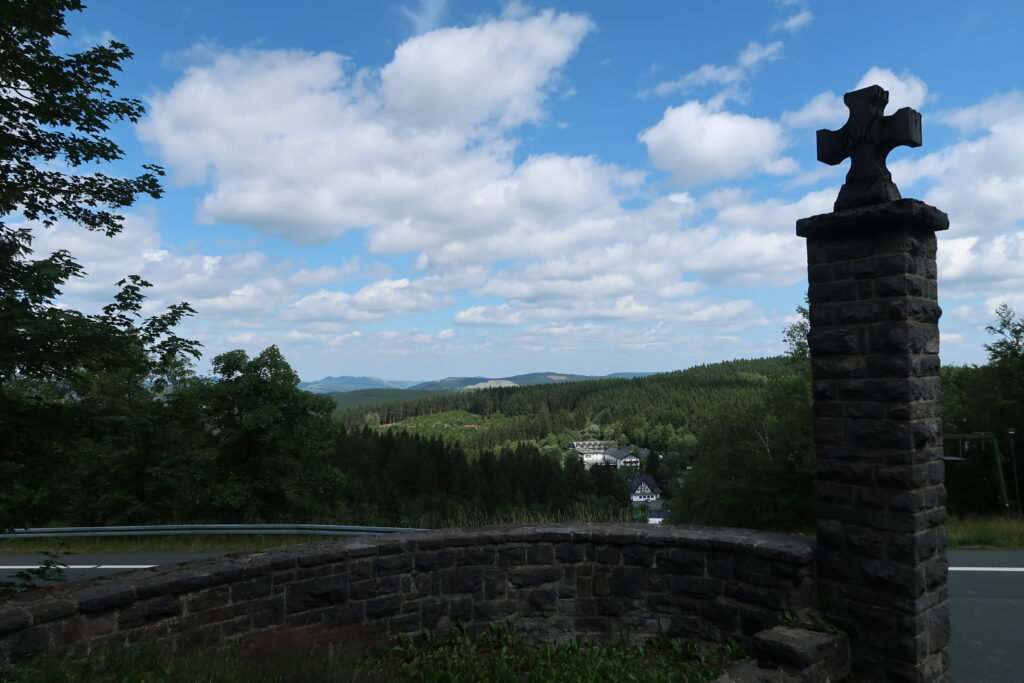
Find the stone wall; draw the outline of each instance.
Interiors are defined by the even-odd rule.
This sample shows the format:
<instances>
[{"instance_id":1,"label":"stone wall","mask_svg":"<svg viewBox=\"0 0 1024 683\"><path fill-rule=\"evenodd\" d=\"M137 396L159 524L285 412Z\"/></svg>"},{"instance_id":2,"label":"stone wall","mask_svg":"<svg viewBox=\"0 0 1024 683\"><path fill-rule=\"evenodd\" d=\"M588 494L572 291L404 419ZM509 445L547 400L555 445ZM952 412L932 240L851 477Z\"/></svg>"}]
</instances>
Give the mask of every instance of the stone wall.
<instances>
[{"instance_id":1,"label":"stone wall","mask_svg":"<svg viewBox=\"0 0 1024 683\"><path fill-rule=\"evenodd\" d=\"M19 659L75 645L79 654L154 638L175 649L189 644L259 638L284 632L363 645L384 642L402 633L415 637L461 624L476 632L495 622L509 624L525 635L544 641L567 642L576 637L618 638L625 629L638 641L660 633L719 642L734 639L754 646L754 635L797 616L810 619L814 596L814 542L802 538L737 529L646 525L560 525L541 527L491 527L359 538L232 555L174 566L134 571L17 595L0 603L0 670Z\"/></svg>"}]
</instances>

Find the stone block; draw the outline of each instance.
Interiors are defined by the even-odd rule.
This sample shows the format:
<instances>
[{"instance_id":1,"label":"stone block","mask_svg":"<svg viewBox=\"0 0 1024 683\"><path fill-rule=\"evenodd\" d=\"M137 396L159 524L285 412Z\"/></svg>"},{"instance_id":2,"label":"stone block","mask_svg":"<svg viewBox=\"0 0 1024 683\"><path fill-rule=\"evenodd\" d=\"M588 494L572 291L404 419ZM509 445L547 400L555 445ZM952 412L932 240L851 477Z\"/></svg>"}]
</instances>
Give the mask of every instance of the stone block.
<instances>
[{"instance_id":1,"label":"stone block","mask_svg":"<svg viewBox=\"0 0 1024 683\"><path fill-rule=\"evenodd\" d=\"M555 613L555 608L558 601L558 595L554 589L534 589L536 590L522 591L519 592L519 614L522 616L549 616Z\"/></svg>"},{"instance_id":2,"label":"stone block","mask_svg":"<svg viewBox=\"0 0 1024 683\"><path fill-rule=\"evenodd\" d=\"M904 297L884 302L888 312L888 319L893 322L914 322L935 325L941 317L942 310L938 303L930 298L931 297Z\"/></svg>"},{"instance_id":3,"label":"stone block","mask_svg":"<svg viewBox=\"0 0 1024 683\"><path fill-rule=\"evenodd\" d=\"M711 600L723 594L723 582L717 579L685 576L669 576L668 591L701 600Z\"/></svg>"},{"instance_id":4,"label":"stone block","mask_svg":"<svg viewBox=\"0 0 1024 683\"><path fill-rule=\"evenodd\" d=\"M681 549L669 549L656 552L656 570L696 576L703 576L706 571L706 562L707 556L704 551Z\"/></svg>"},{"instance_id":5,"label":"stone block","mask_svg":"<svg viewBox=\"0 0 1024 683\"><path fill-rule=\"evenodd\" d=\"M522 565L526 563L526 546L507 546L505 547L499 547L496 560L498 565L503 566L509 566Z\"/></svg>"},{"instance_id":6,"label":"stone block","mask_svg":"<svg viewBox=\"0 0 1024 683\"><path fill-rule=\"evenodd\" d=\"M72 588L70 592L72 598L76 600L79 610L86 613L98 612L122 606L133 602L135 598L135 591L134 586L127 584L102 583L97 585L86 584L85 586Z\"/></svg>"},{"instance_id":7,"label":"stone block","mask_svg":"<svg viewBox=\"0 0 1024 683\"><path fill-rule=\"evenodd\" d=\"M401 553L407 550L407 543L403 540L384 540L377 543L377 555L388 555Z\"/></svg>"},{"instance_id":8,"label":"stone block","mask_svg":"<svg viewBox=\"0 0 1024 683\"><path fill-rule=\"evenodd\" d=\"M236 619L225 622L221 625L223 638L231 638L238 635L252 631L251 617L247 616L243 616Z\"/></svg>"},{"instance_id":9,"label":"stone block","mask_svg":"<svg viewBox=\"0 0 1024 683\"><path fill-rule=\"evenodd\" d=\"M289 614L315 608L333 605L348 599L349 595L349 584L347 578L342 576L329 577L307 580L287 586L285 591L286 609Z\"/></svg>"},{"instance_id":10,"label":"stone block","mask_svg":"<svg viewBox=\"0 0 1024 683\"><path fill-rule=\"evenodd\" d=\"M414 566L419 571L432 571L454 566L455 562L455 552L452 550L438 550L432 551L417 552L414 556Z\"/></svg>"},{"instance_id":11,"label":"stone block","mask_svg":"<svg viewBox=\"0 0 1024 683\"><path fill-rule=\"evenodd\" d=\"M460 566L481 565L494 565L496 554L494 547L467 547L459 549L456 553L456 564Z\"/></svg>"},{"instance_id":12,"label":"stone block","mask_svg":"<svg viewBox=\"0 0 1024 683\"><path fill-rule=\"evenodd\" d=\"M830 282L834 279L845 279L843 278L834 278L833 273L833 264L829 263L821 263L808 266L808 282L812 284L826 283Z\"/></svg>"},{"instance_id":13,"label":"stone block","mask_svg":"<svg viewBox=\"0 0 1024 683\"><path fill-rule=\"evenodd\" d=\"M892 252L880 249L880 253L874 257L857 260L850 263L852 277L859 279L873 279L888 276L918 273L917 259L911 254L900 252Z\"/></svg>"},{"instance_id":14,"label":"stone block","mask_svg":"<svg viewBox=\"0 0 1024 683\"><path fill-rule=\"evenodd\" d=\"M351 602L332 606L326 609L324 613L324 620L325 626L330 627L351 624L362 624L365 620L365 602ZM255 628L257 617L254 613L253 620ZM271 621L269 625L276 622Z\"/></svg>"},{"instance_id":15,"label":"stone block","mask_svg":"<svg viewBox=\"0 0 1024 683\"><path fill-rule=\"evenodd\" d=\"M653 563L654 559L653 550L645 545L636 544L627 546L620 549L623 564L628 565L644 567L650 567Z\"/></svg>"},{"instance_id":16,"label":"stone block","mask_svg":"<svg viewBox=\"0 0 1024 683\"><path fill-rule=\"evenodd\" d=\"M336 567L328 564L322 564L318 565L302 567L294 572L294 575L297 580L322 577L332 575L336 573Z\"/></svg>"},{"instance_id":17,"label":"stone block","mask_svg":"<svg viewBox=\"0 0 1024 683\"><path fill-rule=\"evenodd\" d=\"M548 544L537 544L528 546L527 545L526 564L552 564L554 560L554 550L552 545Z\"/></svg>"},{"instance_id":18,"label":"stone block","mask_svg":"<svg viewBox=\"0 0 1024 683\"><path fill-rule=\"evenodd\" d=\"M413 556L406 554L393 554L379 557L373 561L373 570L375 576L384 576L409 572L413 567Z\"/></svg>"},{"instance_id":19,"label":"stone block","mask_svg":"<svg viewBox=\"0 0 1024 683\"><path fill-rule=\"evenodd\" d=\"M934 207L915 199L902 199L823 214L797 220L796 235L808 238L809 260L813 249L817 258L828 261L845 260L844 252L829 252L827 248L832 244L870 244L873 250L878 243L882 251L894 251L903 239L910 238L921 242L924 255L933 254L932 247L934 232L949 229L949 219L945 213Z\"/></svg>"},{"instance_id":20,"label":"stone block","mask_svg":"<svg viewBox=\"0 0 1024 683\"><path fill-rule=\"evenodd\" d=\"M815 667L834 676L839 680L849 672L850 661L849 640L846 634L817 632L795 627L781 625L754 635L754 651L759 656L774 662L800 669Z\"/></svg>"},{"instance_id":21,"label":"stone block","mask_svg":"<svg viewBox=\"0 0 1024 683\"><path fill-rule=\"evenodd\" d=\"M188 596L185 601L186 609L186 613L193 613L215 608L225 605L230 601L230 586L219 586L201 591L193 595Z\"/></svg>"},{"instance_id":22,"label":"stone block","mask_svg":"<svg viewBox=\"0 0 1024 683\"><path fill-rule=\"evenodd\" d=\"M280 624L284 621L285 611L285 603L283 597L273 597L257 601L253 603L250 609L251 623L253 628L258 629Z\"/></svg>"},{"instance_id":23,"label":"stone block","mask_svg":"<svg viewBox=\"0 0 1024 683\"><path fill-rule=\"evenodd\" d=\"M859 350L856 336L852 329L839 327L831 327L822 329L812 329L808 334L807 340L811 350L812 357L831 356L844 356L857 354Z\"/></svg>"},{"instance_id":24,"label":"stone block","mask_svg":"<svg viewBox=\"0 0 1024 683\"><path fill-rule=\"evenodd\" d=\"M267 575L262 577L245 581L231 585L230 589L231 599L234 602L244 601L263 596L270 595L273 585L273 580L271 576Z\"/></svg>"},{"instance_id":25,"label":"stone block","mask_svg":"<svg viewBox=\"0 0 1024 683\"><path fill-rule=\"evenodd\" d=\"M889 312L884 303L876 299L853 301L843 306L834 308L832 317L835 325L857 325L869 323L880 323L889 321Z\"/></svg>"},{"instance_id":26,"label":"stone block","mask_svg":"<svg viewBox=\"0 0 1024 683\"><path fill-rule=\"evenodd\" d=\"M14 609L7 609L0 611L0 637L26 628L31 624L31 619L29 613L19 607Z\"/></svg>"},{"instance_id":27,"label":"stone block","mask_svg":"<svg viewBox=\"0 0 1024 683\"><path fill-rule=\"evenodd\" d=\"M476 602L473 607L473 618L478 621L495 621L507 618L515 614L517 603L512 600L503 599L499 600L489 600L481 602Z\"/></svg>"},{"instance_id":28,"label":"stone block","mask_svg":"<svg viewBox=\"0 0 1024 683\"><path fill-rule=\"evenodd\" d=\"M611 595L621 597L635 598L643 595L647 586L647 571L641 567L622 566L613 568L609 582L609 586Z\"/></svg>"},{"instance_id":29,"label":"stone block","mask_svg":"<svg viewBox=\"0 0 1024 683\"><path fill-rule=\"evenodd\" d=\"M96 637L117 631L117 620L115 615L111 614L93 616L92 618L80 617L63 620L53 625L52 637L55 647L72 644L78 644Z\"/></svg>"},{"instance_id":30,"label":"stone block","mask_svg":"<svg viewBox=\"0 0 1024 683\"><path fill-rule=\"evenodd\" d=\"M447 599L439 598L430 598L422 600L421 613L423 628L433 629L439 624L442 618L447 617L449 605Z\"/></svg>"},{"instance_id":31,"label":"stone block","mask_svg":"<svg viewBox=\"0 0 1024 683\"><path fill-rule=\"evenodd\" d=\"M373 560L366 559L350 562L348 564L348 576L351 582L357 581L373 577Z\"/></svg>"},{"instance_id":32,"label":"stone block","mask_svg":"<svg viewBox=\"0 0 1024 683\"><path fill-rule=\"evenodd\" d=\"M506 596L507 591L507 573L505 569L501 568L485 568L483 575L484 598L488 600Z\"/></svg>"},{"instance_id":33,"label":"stone block","mask_svg":"<svg viewBox=\"0 0 1024 683\"><path fill-rule=\"evenodd\" d=\"M626 607L624 602L621 598L615 597L606 597L602 598L598 598L594 600L596 611L599 616L610 618L621 617L625 612Z\"/></svg>"},{"instance_id":34,"label":"stone block","mask_svg":"<svg viewBox=\"0 0 1024 683\"><path fill-rule=\"evenodd\" d=\"M20 631L11 637L10 646L10 654L12 659L17 659L47 651L52 647L51 635L53 627L49 625L39 625Z\"/></svg>"},{"instance_id":35,"label":"stone block","mask_svg":"<svg viewBox=\"0 0 1024 683\"><path fill-rule=\"evenodd\" d=\"M479 567L456 567L451 569L443 570L441 574L441 588L444 593L454 594L463 593L475 593L481 591L483 586L483 569Z\"/></svg>"},{"instance_id":36,"label":"stone block","mask_svg":"<svg viewBox=\"0 0 1024 683\"><path fill-rule=\"evenodd\" d=\"M448 605L448 615L452 621L463 623L470 621L472 619L472 615L474 600L469 596L458 596L449 598Z\"/></svg>"},{"instance_id":37,"label":"stone block","mask_svg":"<svg viewBox=\"0 0 1024 683\"><path fill-rule=\"evenodd\" d=\"M402 607L402 598L399 596L384 597L376 598L365 601L365 614L367 620L374 620L397 615Z\"/></svg>"},{"instance_id":38,"label":"stone block","mask_svg":"<svg viewBox=\"0 0 1024 683\"><path fill-rule=\"evenodd\" d=\"M790 601L787 594L783 591L760 588L745 584L737 583L726 583L724 587L724 594L727 598L753 606L777 610L785 610L790 608Z\"/></svg>"},{"instance_id":39,"label":"stone block","mask_svg":"<svg viewBox=\"0 0 1024 683\"><path fill-rule=\"evenodd\" d=\"M178 616L182 614L181 598L175 596L162 596L134 603L118 612L118 627L122 630L133 629L146 624L161 620L167 617Z\"/></svg>"},{"instance_id":40,"label":"stone block","mask_svg":"<svg viewBox=\"0 0 1024 683\"><path fill-rule=\"evenodd\" d=\"M553 583L562 579L563 573L561 567L544 566L539 567L524 567L511 570L508 575L508 580L511 585L518 588L522 588L533 587L548 583Z\"/></svg>"},{"instance_id":41,"label":"stone block","mask_svg":"<svg viewBox=\"0 0 1024 683\"><path fill-rule=\"evenodd\" d=\"M562 563L575 563L582 562L585 558L585 545L580 543L560 543L555 548L555 556L558 561Z\"/></svg>"}]
</instances>

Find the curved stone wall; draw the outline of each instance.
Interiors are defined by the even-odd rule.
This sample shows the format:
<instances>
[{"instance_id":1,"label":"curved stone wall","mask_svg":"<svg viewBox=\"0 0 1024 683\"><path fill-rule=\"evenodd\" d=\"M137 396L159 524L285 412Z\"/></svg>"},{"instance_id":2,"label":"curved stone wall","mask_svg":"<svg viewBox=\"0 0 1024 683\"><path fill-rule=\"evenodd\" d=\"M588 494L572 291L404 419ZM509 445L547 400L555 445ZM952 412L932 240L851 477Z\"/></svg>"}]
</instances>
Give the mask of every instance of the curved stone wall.
<instances>
[{"instance_id":1,"label":"curved stone wall","mask_svg":"<svg viewBox=\"0 0 1024 683\"><path fill-rule=\"evenodd\" d=\"M779 624L787 611L798 617L812 610L814 598L814 543L798 537L736 529L670 526L580 524L537 527L491 527L357 538L240 554L120 574L17 595L0 603L0 670L20 658L76 644L77 654L154 638L175 649L188 644L275 636L281 632L361 645L382 642L401 634L416 636L462 624L477 631L496 621L512 625L521 633L540 640L566 642L579 637L618 638L626 629L636 641L661 633L721 642L737 637L749 645L754 634Z\"/></svg>"}]
</instances>

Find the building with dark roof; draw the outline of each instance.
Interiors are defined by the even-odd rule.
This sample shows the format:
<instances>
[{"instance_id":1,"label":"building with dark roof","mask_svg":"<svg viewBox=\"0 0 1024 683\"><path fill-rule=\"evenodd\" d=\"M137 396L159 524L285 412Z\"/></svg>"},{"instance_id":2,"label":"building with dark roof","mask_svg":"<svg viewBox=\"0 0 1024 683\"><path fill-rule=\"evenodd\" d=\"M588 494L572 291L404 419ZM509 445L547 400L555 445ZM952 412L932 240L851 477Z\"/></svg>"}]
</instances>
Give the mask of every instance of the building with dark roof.
<instances>
[{"instance_id":1,"label":"building with dark roof","mask_svg":"<svg viewBox=\"0 0 1024 683\"><path fill-rule=\"evenodd\" d=\"M630 494L632 502L651 502L660 498L661 491L652 475L645 473L630 477L629 482Z\"/></svg>"}]
</instances>

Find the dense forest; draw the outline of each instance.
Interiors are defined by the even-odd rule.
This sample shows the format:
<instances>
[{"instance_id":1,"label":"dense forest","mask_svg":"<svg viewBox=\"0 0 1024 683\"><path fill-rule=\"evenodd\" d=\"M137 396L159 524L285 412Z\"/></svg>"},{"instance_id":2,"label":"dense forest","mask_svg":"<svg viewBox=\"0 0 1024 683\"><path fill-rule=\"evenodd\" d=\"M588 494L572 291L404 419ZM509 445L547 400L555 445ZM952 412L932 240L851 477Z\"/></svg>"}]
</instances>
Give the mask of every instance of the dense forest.
<instances>
[{"instance_id":1,"label":"dense forest","mask_svg":"<svg viewBox=\"0 0 1024 683\"><path fill-rule=\"evenodd\" d=\"M117 41L62 58L50 52L54 36L67 36L62 13L82 7L76 0L59 0L43 6L12 5L9 28L13 41L0 46L4 83L17 76L32 97L0 89L7 136L0 167L0 254L0 527L205 522L309 522L429 526L523 519L629 519L631 514L623 472L599 465L588 470L566 449L569 440L602 439L651 450L641 467L657 479L678 521L784 529L806 528L813 518L813 457L809 362L801 323L783 331L790 348L787 357L734 361L652 376L441 394L341 409L331 397L300 391L299 379L275 345L252 357L239 349L213 357L211 378L194 374L202 346L174 331L194 310L181 302L150 318L141 316L149 283L130 274L102 313L87 315L58 304L63 286L83 269L66 250L36 258L29 221L46 227L65 220L114 236L124 219L116 212L142 195L160 197L161 168L147 164L136 178L94 173L97 164L121 158L117 145L103 134L119 120L137 121L144 111L138 100L113 98L113 74L132 53ZM955 440L958 460L950 461L950 507L955 511L1006 512L1018 488L1017 468L1006 464L1008 427L1024 428L1024 322L1005 304L996 311L986 365L943 368L946 431L952 433L990 432L994 437ZM1000 477L1007 496L996 495ZM42 167L58 157L64 165Z\"/></svg>"}]
</instances>

